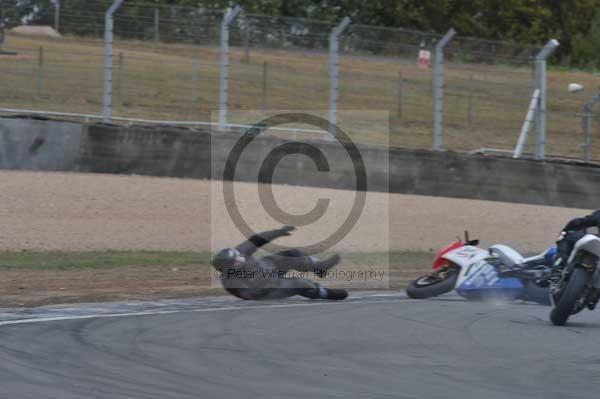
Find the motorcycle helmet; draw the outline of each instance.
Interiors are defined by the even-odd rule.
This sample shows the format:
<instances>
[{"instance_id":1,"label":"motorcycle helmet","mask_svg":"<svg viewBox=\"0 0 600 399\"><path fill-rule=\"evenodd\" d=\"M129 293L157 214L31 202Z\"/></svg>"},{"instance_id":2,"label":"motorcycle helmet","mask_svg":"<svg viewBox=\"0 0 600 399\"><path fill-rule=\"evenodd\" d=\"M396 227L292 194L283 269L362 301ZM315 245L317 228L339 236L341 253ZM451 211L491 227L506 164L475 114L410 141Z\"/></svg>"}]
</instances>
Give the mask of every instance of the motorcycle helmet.
<instances>
[{"instance_id":1,"label":"motorcycle helmet","mask_svg":"<svg viewBox=\"0 0 600 399\"><path fill-rule=\"evenodd\" d=\"M222 250L221 250L215 254L212 260L212 264L216 267L221 268L226 268L234 266L237 263L242 263L245 261L245 257L237 250L232 248L227 248Z\"/></svg>"}]
</instances>

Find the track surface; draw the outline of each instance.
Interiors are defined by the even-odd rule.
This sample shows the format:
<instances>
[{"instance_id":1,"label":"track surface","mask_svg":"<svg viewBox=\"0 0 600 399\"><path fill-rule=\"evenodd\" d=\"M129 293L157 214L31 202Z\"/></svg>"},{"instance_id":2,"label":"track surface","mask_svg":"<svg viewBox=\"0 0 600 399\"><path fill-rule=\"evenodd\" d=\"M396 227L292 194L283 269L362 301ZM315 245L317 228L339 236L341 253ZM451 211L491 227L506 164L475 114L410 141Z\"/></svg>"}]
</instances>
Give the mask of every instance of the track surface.
<instances>
[{"instance_id":1,"label":"track surface","mask_svg":"<svg viewBox=\"0 0 600 399\"><path fill-rule=\"evenodd\" d=\"M365 295L344 303L293 301L262 304L232 301L154 305L149 308L131 304L127 309L88 307L0 314L5 323L0 326L0 397L21 398L307 398L543 398L595 397L600 366L600 313L587 311L575 317L569 327L552 327L547 320L548 308L536 305L473 303L450 297L421 301L406 300L402 295L376 297ZM126 312L165 312L160 314L111 317ZM37 322L22 324L7 324L23 318L35 318ZM43 316L67 318L65 320L43 321ZM103 314L102 318L68 319Z\"/></svg>"}]
</instances>

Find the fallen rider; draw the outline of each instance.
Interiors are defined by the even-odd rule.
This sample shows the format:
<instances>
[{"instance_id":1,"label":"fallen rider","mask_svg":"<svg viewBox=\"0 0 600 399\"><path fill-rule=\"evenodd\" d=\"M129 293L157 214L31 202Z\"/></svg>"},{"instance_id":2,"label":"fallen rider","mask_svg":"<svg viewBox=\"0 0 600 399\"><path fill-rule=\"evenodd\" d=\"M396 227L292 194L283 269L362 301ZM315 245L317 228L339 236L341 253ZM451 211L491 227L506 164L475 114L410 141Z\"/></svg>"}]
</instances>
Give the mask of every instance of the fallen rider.
<instances>
[{"instance_id":1,"label":"fallen rider","mask_svg":"<svg viewBox=\"0 0 600 399\"><path fill-rule=\"evenodd\" d=\"M301 272L313 272L320 277L325 276L328 271L339 263L341 257L336 254L322 261L312 256L308 256L298 249L293 249L282 251L259 258L253 256L257 249L280 237L289 236L295 228L291 226L286 226L279 229L268 231L254 235L236 247L221 250L212 258L212 264L215 269L215 273L220 279L225 290L236 297L246 300L280 299L298 295L312 299L344 300L348 295L347 290L324 288L310 280L297 277L289 277L285 274L292 269Z\"/></svg>"}]
</instances>

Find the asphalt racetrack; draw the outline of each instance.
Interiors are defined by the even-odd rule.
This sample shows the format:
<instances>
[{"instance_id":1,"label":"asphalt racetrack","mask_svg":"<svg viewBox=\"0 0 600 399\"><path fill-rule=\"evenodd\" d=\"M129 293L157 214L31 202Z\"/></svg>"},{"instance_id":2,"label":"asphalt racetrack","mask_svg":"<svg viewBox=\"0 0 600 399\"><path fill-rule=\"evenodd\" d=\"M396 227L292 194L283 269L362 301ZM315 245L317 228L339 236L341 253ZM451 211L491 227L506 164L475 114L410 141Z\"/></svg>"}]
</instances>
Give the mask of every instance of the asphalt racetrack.
<instances>
[{"instance_id":1,"label":"asphalt racetrack","mask_svg":"<svg viewBox=\"0 0 600 399\"><path fill-rule=\"evenodd\" d=\"M336 398L596 398L600 371L600 313L585 311L565 327L552 327L548 320L549 308L525 303L500 304L468 302L453 296L421 301L409 300L402 294L378 294L354 293L350 300L338 303L312 302L301 300L262 303L237 301L230 298L144 304L101 305L8 312L0 314L0 397L6 398Z\"/></svg>"}]
</instances>

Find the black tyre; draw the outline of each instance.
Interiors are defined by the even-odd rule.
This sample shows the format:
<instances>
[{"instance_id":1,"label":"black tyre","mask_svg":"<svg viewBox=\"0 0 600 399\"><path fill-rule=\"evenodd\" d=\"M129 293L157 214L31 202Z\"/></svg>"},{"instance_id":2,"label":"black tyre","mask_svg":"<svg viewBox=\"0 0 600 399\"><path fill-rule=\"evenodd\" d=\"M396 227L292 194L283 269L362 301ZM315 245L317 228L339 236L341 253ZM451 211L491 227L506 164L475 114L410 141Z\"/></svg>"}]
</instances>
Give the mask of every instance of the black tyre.
<instances>
[{"instance_id":1,"label":"black tyre","mask_svg":"<svg viewBox=\"0 0 600 399\"><path fill-rule=\"evenodd\" d=\"M567 320L573 313L573 311L577 302L581 297L586 285L588 279L588 275L587 271L577 266L572 273L562 292L550 314L550 318L553 324L558 326L562 326L566 324Z\"/></svg>"},{"instance_id":2,"label":"black tyre","mask_svg":"<svg viewBox=\"0 0 600 399\"><path fill-rule=\"evenodd\" d=\"M406 290L408 297L414 299L425 299L441 295L452 291L455 287L458 276L458 271L455 269L451 269L437 274L425 276L410 282Z\"/></svg>"}]
</instances>

